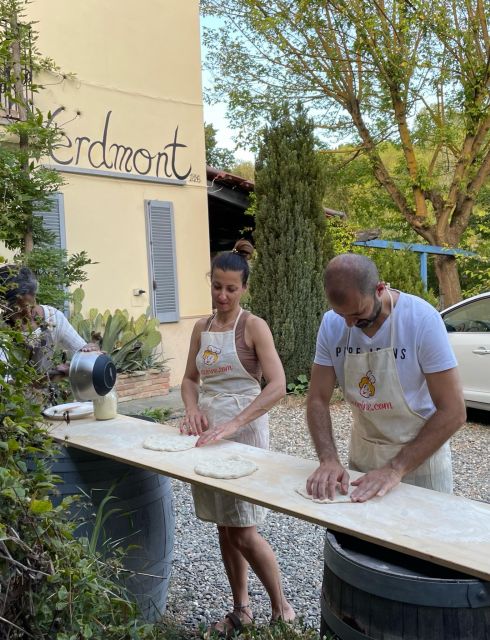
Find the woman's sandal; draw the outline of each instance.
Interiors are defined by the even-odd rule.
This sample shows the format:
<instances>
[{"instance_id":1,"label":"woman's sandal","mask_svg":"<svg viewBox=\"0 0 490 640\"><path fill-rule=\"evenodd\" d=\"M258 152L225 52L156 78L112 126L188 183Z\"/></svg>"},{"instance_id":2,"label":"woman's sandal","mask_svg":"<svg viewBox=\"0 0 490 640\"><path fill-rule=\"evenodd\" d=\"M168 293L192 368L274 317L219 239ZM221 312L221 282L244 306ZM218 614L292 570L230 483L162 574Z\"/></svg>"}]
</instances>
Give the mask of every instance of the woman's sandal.
<instances>
[{"instance_id":1,"label":"woman's sandal","mask_svg":"<svg viewBox=\"0 0 490 640\"><path fill-rule=\"evenodd\" d=\"M245 609L249 608L249 605L239 605L234 607L234 609L225 615L224 622L227 628L222 630L216 628L216 626L219 622L215 623L209 630L209 637L214 637L230 639L239 636L246 626L253 624L254 620L249 614L245 612ZM244 624L241 618L234 612L239 612L245 614L251 621ZM229 621L230 626L226 625Z\"/></svg>"}]
</instances>

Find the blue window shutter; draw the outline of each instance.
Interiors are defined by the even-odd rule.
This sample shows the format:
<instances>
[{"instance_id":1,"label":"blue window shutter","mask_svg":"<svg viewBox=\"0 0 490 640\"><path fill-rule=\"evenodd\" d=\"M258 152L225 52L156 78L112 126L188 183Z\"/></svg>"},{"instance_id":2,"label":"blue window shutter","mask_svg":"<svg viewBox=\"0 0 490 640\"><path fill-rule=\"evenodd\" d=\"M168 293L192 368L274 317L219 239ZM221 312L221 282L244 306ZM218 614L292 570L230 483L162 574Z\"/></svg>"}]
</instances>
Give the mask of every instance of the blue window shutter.
<instances>
[{"instance_id":1,"label":"blue window shutter","mask_svg":"<svg viewBox=\"0 0 490 640\"><path fill-rule=\"evenodd\" d=\"M177 322L179 318L177 271L176 266L175 235L172 203L161 201L151 200L146 202L146 213L151 300L153 314L162 322Z\"/></svg>"},{"instance_id":2,"label":"blue window shutter","mask_svg":"<svg viewBox=\"0 0 490 640\"><path fill-rule=\"evenodd\" d=\"M38 211L34 212L34 215L42 217L44 228L54 234L53 247L61 249L66 249L66 235L65 230L64 207L63 194L58 193L53 195L50 199L52 203L52 209L45 211Z\"/></svg>"}]
</instances>

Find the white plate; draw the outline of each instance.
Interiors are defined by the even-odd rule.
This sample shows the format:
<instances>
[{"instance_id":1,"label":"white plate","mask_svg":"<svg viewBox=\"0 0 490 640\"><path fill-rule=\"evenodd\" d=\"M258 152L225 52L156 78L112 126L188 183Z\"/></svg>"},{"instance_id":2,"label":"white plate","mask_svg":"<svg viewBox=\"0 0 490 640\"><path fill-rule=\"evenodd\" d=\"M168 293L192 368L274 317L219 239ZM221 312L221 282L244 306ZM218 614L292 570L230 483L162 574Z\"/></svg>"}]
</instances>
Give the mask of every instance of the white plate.
<instances>
[{"instance_id":1,"label":"white plate","mask_svg":"<svg viewBox=\"0 0 490 640\"><path fill-rule=\"evenodd\" d=\"M93 414L93 402L74 402L72 403L66 403L47 408L43 412L44 415L52 420L65 420L67 411L70 418L70 420L83 418Z\"/></svg>"}]
</instances>

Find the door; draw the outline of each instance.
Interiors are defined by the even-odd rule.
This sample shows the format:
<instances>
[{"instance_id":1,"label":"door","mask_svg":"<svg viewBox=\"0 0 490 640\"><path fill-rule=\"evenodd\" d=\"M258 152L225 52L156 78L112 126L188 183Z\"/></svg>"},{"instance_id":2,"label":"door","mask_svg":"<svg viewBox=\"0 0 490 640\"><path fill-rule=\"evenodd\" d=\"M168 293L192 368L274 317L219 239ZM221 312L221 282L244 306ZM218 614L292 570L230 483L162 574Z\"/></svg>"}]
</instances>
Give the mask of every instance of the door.
<instances>
[{"instance_id":1,"label":"door","mask_svg":"<svg viewBox=\"0 0 490 640\"><path fill-rule=\"evenodd\" d=\"M448 331L449 338L459 364L464 391L465 400L469 406L490 409L490 294L485 294L465 301L441 314Z\"/></svg>"}]
</instances>

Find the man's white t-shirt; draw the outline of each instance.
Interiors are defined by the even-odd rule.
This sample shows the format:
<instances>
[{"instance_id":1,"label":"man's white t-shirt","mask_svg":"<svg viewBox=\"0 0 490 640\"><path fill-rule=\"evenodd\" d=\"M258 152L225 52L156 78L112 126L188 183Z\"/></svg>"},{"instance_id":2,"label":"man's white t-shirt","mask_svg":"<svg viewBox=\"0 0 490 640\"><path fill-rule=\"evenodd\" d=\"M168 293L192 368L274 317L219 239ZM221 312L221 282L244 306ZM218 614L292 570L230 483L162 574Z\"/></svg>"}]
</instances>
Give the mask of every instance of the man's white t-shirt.
<instances>
[{"instance_id":1,"label":"man's white t-shirt","mask_svg":"<svg viewBox=\"0 0 490 640\"><path fill-rule=\"evenodd\" d=\"M334 367L338 382L344 389L344 365L345 353L364 353L389 347L390 345L392 323L394 323L394 338L393 349L400 383L409 407L426 419L434 412L435 408L429 393L424 374L428 374L447 370L457 366L457 362L449 342L446 329L439 313L428 303L422 299L401 291L395 308L372 338L368 337L361 329L352 326L348 345L349 329L342 317L331 310L325 313L318 334L314 364Z\"/></svg>"}]
</instances>

